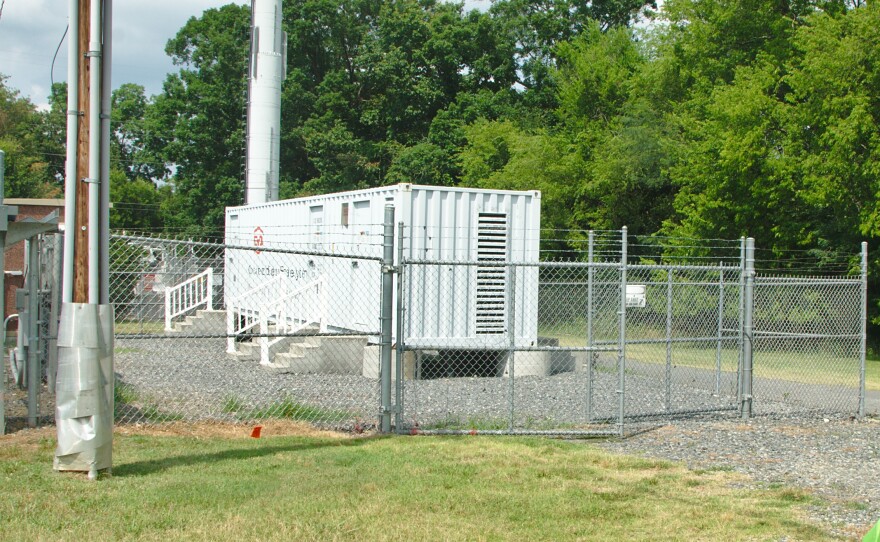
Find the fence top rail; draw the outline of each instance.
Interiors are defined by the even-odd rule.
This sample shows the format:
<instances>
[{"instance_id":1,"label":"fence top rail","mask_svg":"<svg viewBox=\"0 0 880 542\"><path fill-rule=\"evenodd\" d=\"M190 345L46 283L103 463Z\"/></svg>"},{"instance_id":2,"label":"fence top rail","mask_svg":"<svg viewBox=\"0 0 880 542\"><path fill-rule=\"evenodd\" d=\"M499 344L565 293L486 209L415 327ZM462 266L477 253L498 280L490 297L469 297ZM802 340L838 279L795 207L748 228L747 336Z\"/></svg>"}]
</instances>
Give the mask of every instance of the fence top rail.
<instances>
[{"instance_id":1,"label":"fence top rail","mask_svg":"<svg viewBox=\"0 0 880 542\"><path fill-rule=\"evenodd\" d=\"M833 334L811 333L783 332L764 331L756 330L752 334L758 338L797 339L857 339L861 338L861 334L855 333L856 334L849 333Z\"/></svg>"},{"instance_id":2,"label":"fence top rail","mask_svg":"<svg viewBox=\"0 0 880 542\"><path fill-rule=\"evenodd\" d=\"M401 263L408 265L439 265L462 266L497 267L529 267L552 268L591 268L618 269L622 266L620 262L573 262L551 261L485 261L463 260L438 260L405 258ZM715 272L724 271L739 271L740 267L736 265L722 265L708 266L659 264L626 264L627 270L669 271L711 271Z\"/></svg>"},{"instance_id":3,"label":"fence top rail","mask_svg":"<svg viewBox=\"0 0 880 542\"><path fill-rule=\"evenodd\" d=\"M756 283L763 285L814 285L818 284L825 285L859 285L862 281L859 276L849 277L816 276L804 277L794 277L758 274L756 277Z\"/></svg>"},{"instance_id":4,"label":"fence top rail","mask_svg":"<svg viewBox=\"0 0 880 542\"><path fill-rule=\"evenodd\" d=\"M131 241L174 244L186 246L198 247L216 249L232 249L253 252L282 254L333 258L382 262L382 257L363 255L358 255L331 253L320 251L312 251L266 247L265 246L257 247L246 245L227 244L222 242L213 242L191 241L164 239L148 237L141 237L117 234L113 234L112 238Z\"/></svg>"}]
</instances>

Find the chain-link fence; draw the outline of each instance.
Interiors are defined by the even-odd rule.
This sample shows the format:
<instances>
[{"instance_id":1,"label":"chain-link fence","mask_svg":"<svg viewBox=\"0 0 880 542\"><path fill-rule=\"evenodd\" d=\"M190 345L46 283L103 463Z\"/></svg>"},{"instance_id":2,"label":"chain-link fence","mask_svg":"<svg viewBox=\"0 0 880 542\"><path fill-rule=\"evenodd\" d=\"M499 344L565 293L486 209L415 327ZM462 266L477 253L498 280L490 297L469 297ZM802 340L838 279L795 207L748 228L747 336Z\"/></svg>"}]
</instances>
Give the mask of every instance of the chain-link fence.
<instances>
[{"instance_id":1,"label":"chain-link fence","mask_svg":"<svg viewBox=\"0 0 880 542\"><path fill-rule=\"evenodd\" d=\"M179 420L251 421L266 418L283 418L308 422L319 426L345 429L366 428L375 424L378 408L378 297L381 274L379 260L369 255L368 245L339 254L269 247L117 236L112 240L118 255L112 277L111 299L117 304L115 365L117 374L116 399L117 420L122 423Z\"/></svg>"},{"instance_id":2,"label":"chain-link fence","mask_svg":"<svg viewBox=\"0 0 880 542\"><path fill-rule=\"evenodd\" d=\"M202 241L116 234L111 238L111 300L115 307L116 420L120 423L148 423L181 420L251 422L266 418L287 418L335 429L366 430L388 419L401 432L473 432L599 435L623 435L643 421L715 413L790 414L808 412L864 413L866 257L863 252L861 274L818 278L753 272L744 241L729 243L725 256L681 256L695 246L638 244L621 232L588 233L577 251L569 234L566 247L510 253L496 215L482 217L473 250L460 250L469 232L455 231L451 260L428 260L444 250L423 248L404 224L376 224L347 233L311 228L306 232L281 231L276 239L230 229L223 240ZM15 350L7 371L6 417L52 421L61 236L44 236L34 267L39 330L30 351ZM25 368L32 357L43 374L43 389L27 394Z\"/></svg>"},{"instance_id":3,"label":"chain-link fence","mask_svg":"<svg viewBox=\"0 0 880 542\"><path fill-rule=\"evenodd\" d=\"M13 249L20 252L22 269L7 272L6 288L8 297L7 309L11 309L5 320L4 362L0 382L4 389L4 417L9 430L51 422L54 418L54 378L57 367L57 339L60 289L55 286L60 284L62 242L63 237L58 234L46 234L32 237Z\"/></svg>"},{"instance_id":4,"label":"chain-link fence","mask_svg":"<svg viewBox=\"0 0 880 542\"><path fill-rule=\"evenodd\" d=\"M787 415L795 412L862 413L864 397L865 272L854 278L755 277L753 251L742 239L730 263L686 262L680 255L674 263L632 263L627 256L626 233L616 246L597 243L590 234L585 262L510 262L405 260L402 266L401 347L406 353L399 393L398 424L402 431L434 433L624 434L638 422L710 413ZM456 323L448 329L424 324L425 319ZM479 310L490 302L493 312ZM480 325L491 317L493 326Z\"/></svg>"}]
</instances>

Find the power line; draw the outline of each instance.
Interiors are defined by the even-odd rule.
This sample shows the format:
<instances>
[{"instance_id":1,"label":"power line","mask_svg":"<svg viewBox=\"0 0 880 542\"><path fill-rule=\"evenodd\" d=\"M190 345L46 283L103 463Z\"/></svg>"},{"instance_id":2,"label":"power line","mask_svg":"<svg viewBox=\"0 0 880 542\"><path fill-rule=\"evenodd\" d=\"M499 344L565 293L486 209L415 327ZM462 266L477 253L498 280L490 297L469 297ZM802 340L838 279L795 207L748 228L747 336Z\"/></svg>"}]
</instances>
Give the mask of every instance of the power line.
<instances>
[{"instance_id":1,"label":"power line","mask_svg":"<svg viewBox=\"0 0 880 542\"><path fill-rule=\"evenodd\" d=\"M69 30L69 25L68 23L61 38L54 54L50 70L50 81L51 85L49 89L54 88L54 67L57 56L61 46Z\"/></svg>"}]
</instances>

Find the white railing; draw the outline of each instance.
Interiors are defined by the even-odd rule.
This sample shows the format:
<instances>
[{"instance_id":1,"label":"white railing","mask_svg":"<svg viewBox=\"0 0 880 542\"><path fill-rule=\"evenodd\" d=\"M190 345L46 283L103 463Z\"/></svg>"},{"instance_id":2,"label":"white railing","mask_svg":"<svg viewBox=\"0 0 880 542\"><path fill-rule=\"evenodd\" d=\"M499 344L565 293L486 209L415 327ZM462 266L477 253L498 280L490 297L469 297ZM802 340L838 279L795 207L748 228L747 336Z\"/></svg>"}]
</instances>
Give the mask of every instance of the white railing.
<instances>
[{"instance_id":1,"label":"white railing","mask_svg":"<svg viewBox=\"0 0 880 542\"><path fill-rule=\"evenodd\" d=\"M226 300L227 320L227 353L235 353L235 337L259 325L261 313L266 311L262 310L262 303L254 302L254 298L271 291L276 287L276 283L281 283L283 276L279 274L273 278L248 290L234 298Z\"/></svg>"},{"instance_id":2,"label":"white railing","mask_svg":"<svg viewBox=\"0 0 880 542\"><path fill-rule=\"evenodd\" d=\"M206 310L213 310L213 268L209 267L201 273L173 287L165 287L165 331L173 331L172 323L174 318L188 313L204 304Z\"/></svg>"},{"instance_id":3,"label":"white railing","mask_svg":"<svg viewBox=\"0 0 880 542\"><path fill-rule=\"evenodd\" d=\"M235 336L259 325L260 362L265 365L270 363L270 347L289 335L297 332L312 324L319 324L321 333L326 332L327 293L325 279L321 277L290 292L286 281L281 281L280 276L252 289L233 300L227 302L227 352L235 353ZM266 303L255 303L253 298L260 292L276 293L271 290L278 281L281 286L277 292L279 296ZM275 332L278 336L270 338L270 323L275 325Z\"/></svg>"}]
</instances>

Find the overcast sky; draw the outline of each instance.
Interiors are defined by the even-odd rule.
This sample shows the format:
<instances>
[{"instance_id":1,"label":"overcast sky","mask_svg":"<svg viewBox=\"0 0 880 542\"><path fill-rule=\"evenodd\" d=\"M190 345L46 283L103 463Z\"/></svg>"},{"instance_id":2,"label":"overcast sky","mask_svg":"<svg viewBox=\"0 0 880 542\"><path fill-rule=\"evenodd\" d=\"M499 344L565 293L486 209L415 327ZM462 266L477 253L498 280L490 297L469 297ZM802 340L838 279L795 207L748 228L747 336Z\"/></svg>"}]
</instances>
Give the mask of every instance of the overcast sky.
<instances>
[{"instance_id":1,"label":"overcast sky","mask_svg":"<svg viewBox=\"0 0 880 542\"><path fill-rule=\"evenodd\" d=\"M144 85L147 95L159 94L166 74L176 70L164 51L166 42L173 37L190 17L198 16L206 9L231 3L249 4L251 0L113 0L113 55L112 76L114 88L129 82ZM6 83L38 105L46 105L51 83L50 74L53 57L66 28L68 17L68 0L5 0L0 21L0 73L10 76ZM55 81L66 81L67 40L58 53L53 72ZM467 0L466 7L486 9L490 0Z\"/></svg>"}]
</instances>

